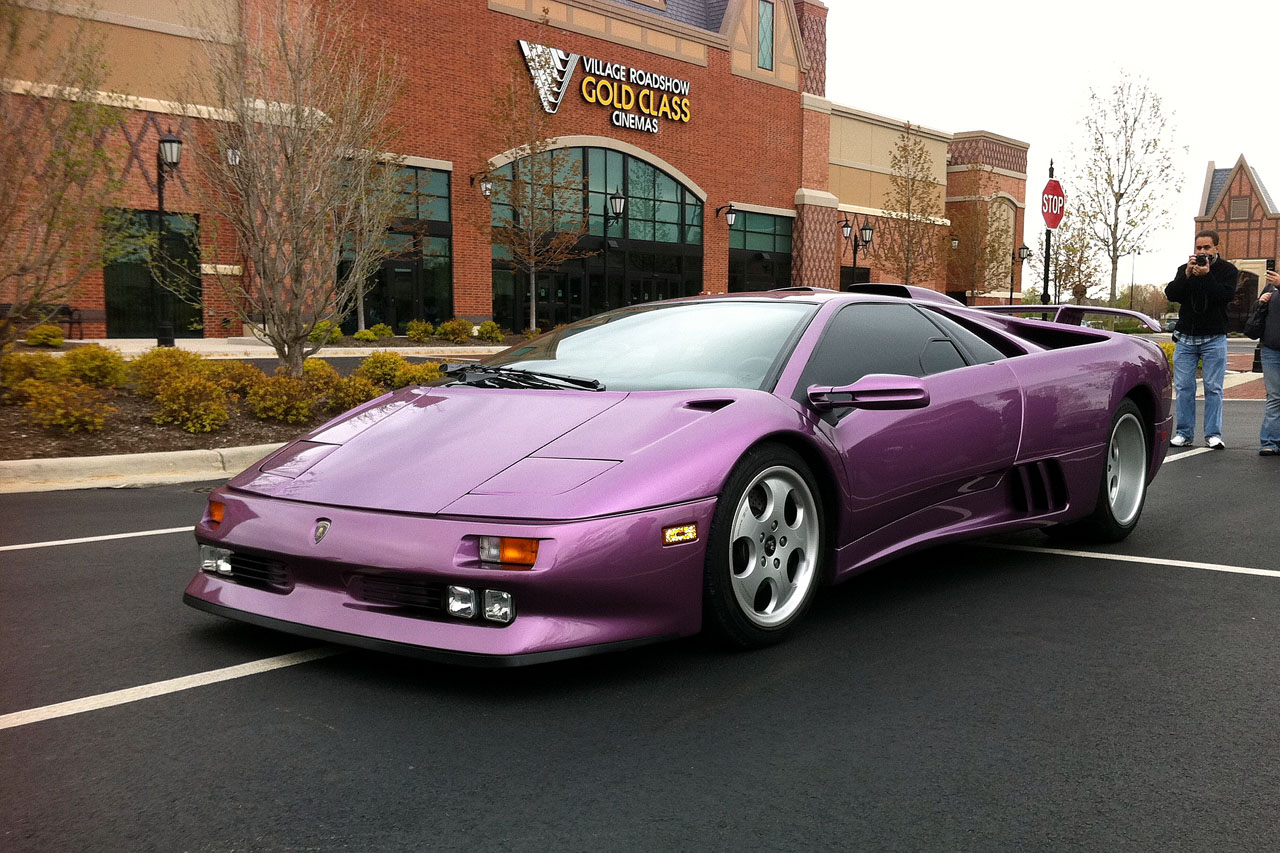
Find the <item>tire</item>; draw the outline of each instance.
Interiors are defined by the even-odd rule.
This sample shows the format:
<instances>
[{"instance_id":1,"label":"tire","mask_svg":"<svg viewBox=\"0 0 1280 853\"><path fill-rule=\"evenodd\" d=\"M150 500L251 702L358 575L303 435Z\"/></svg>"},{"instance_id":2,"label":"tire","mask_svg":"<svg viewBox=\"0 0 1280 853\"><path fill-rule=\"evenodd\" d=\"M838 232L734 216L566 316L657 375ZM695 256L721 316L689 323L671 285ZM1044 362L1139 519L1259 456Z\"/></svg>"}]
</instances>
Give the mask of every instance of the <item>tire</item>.
<instances>
[{"instance_id":1,"label":"tire","mask_svg":"<svg viewBox=\"0 0 1280 853\"><path fill-rule=\"evenodd\" d=\"M808 608L819 581L825 543L825 521L816 481L799 454L781 445L767 444L748 451L731 472L713 515L704 573L704 626L739 648L756 648L778 643L790 632Z\"/></svg>"},{"instance_id":2,"label":"tire","mask_svg":"<svg viewBox=\"0 0 1280 853\"><path fill-rule=\"evenodd\" d=\"M1115 411L1108 434L1107 449L1096 504L1092 513L1080 521L1061 529L1061 534L1091 542L1118 542L1127 537L1136 526L1145 502L1149 461L1148 431L1138 407L1130 400L1125 398Z\"/></svg>"}]
</instances>

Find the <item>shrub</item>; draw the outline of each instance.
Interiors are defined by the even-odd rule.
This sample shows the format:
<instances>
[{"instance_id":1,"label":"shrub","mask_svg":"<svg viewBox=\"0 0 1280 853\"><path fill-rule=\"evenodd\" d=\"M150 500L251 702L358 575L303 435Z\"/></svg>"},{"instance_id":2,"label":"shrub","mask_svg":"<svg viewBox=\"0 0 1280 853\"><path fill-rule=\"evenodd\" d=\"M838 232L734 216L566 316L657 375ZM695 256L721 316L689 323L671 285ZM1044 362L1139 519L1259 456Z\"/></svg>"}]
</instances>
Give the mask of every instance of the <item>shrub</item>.
<instances>
[{"instance_id":1,"label":"shrub","mask_svg":"<svg viewBox=\"0 0 1280 853\"><path fill-rule=\"evenodd\" d=\"M415 363L406 363L396 374L394 378L394 387L399 388L411 385L422 385L438 379L442 375L440 365L434 362Z\"/></svg>"},{"instance_id":2,"label":"shrub","mask_svg":"<svg viewBox=\"0 0 1280 853\"><path fill-rule=\"evenodd\" d=\"M327 403L328 410L334 412L343 412L354 408L385 393L385 389L381 387L366 377L354 375L337 380L329 393Z\"/></svg>"},{"instance_id":3,"label":"shrub","mask_svg":"<svg viewBox=\"0 0 1280 853\"><path fill-rule=\"evenodd\" d=\"M158 424L172 423L188 433L213 432L225 425L229 418L227 393L217 384L208 378L195 372L175 373L153 397L160 410L153 416L153 421Z\"/></svg>"},{"instance_id":4,"label":"shrub","mask_svg":"<svg viewBox=\"0 0 1280 853\"><path fill-rule=\"evenodd\" d=\"M221 360L205 360L203 367L206 376L230 394L243 397L265 380L266 376L263 371L248 362L233 359Z\"/></svg>"},{"instance_id":5,"label":"shrub","mask_svg":"<svg viewBox=\"0 0 1280 853\"><path fill-rule=\"evenodd\" d=\"M118 411L114 406L109 405L101 392L77 380L44 381L36 379L25 379L18 388L26 400L24 407L27 419L42 428L59 430L69 433L98 431L102 429L109 414Z\"/></svg>"},{"instance_id":6,"label":"shrub","mask_svg":"<svg viewBox=\"0 0 1280 853\"><path fill-rule=\"evenodd\" d=\"M53 324L38 324L27 331L25 342L28 346L37 346L60 347L64 341L64 336L60 328Z\"/></svg>"},{"instance_id":7,"label":"shrub","mask_svg":"<svg viewBox=\"0 0 1280 853\"><path fill-rule=\"evenodd\" d=\"M135 381L138 393L145 396L154 397L167 386L179 378L188 378L202 375L204 370L203 361L198 354L173 347L155 347L134 359L129 365L129 369Z\"/></svg>"},{"instance_id":8,"label":"shrub","mask_svg":"<svg viewBox=\"0 0 1280 853\"><path fill-rule=\"evenodd\" d=\"M490 342L500 342L504 339L504 334L501 328L496 322L489 320L480 324L477 331L477 337L482 340Z\"/></svg>"},{"instance_id":9,"label":"shrub","mask_svg":"<svg viewBox=\"0 0 1280 853\"><path fill-rule=\"evenodd\" d=\"M541 330L537 327L531 327L523 330L522 334L526 337L531 338L539 336L541 334Z\"/></svg>"},{"instance_id":10,"label":"shrub","mask_svg":"<svg viewBox=\"0 0 1280 853\"><path fill-rule=\"evenodd\" d=\"M364 329L354 333L353 338L358 341L367 342L374 342L378 339L371 329Z\"/></svg>"},{"instance_id":11,"label":"shrub","mask_svg":"<svg viewBox=\"0 0 1280 853\"><path fill-rule=\"evenodd\" d=\"M378 341L391 338L395 336L394 330L388 325L384 323L378 323L368 329L375 337Z\"/></svg>"},{"instance_id":12,"label":"shrub","mask_svg":"<svg viewBox=\"0 0 1280 853\"><path fill-rule=\"evenodd\" d=\"M434 328L430 322L418 320L412 320L407 325L407 338L411 341L418 343L425 343L434 333Z\"/></svg>"},{"instance_id":13,"label":"shrub","mask_svg":"<svg viewBox=\"0 0 1280 853\"><path fill-rule=\"evenodd\" d=\"M334 367L327 362L316 358L309 358L304 361L302 378L312 390L313 395L321 396L327 394L334 384L340 379L340 375Z\"/></svg>"},{"instance_id":14,"label":"shrub","mask_svg":"<svg viewBox=\"0 0 1280 853\"><path fill-rule=\"evenodd\" d=\"M393 352L378 352L366 357L354 371L354 375L364 377L372 382L385 388L395 387L395 382L398 372L409 363L402 356Z\"/></svg>"},{"instance_id":15,"label":"shrub","mask_svg":"<svg viewBox=\"0 0 1280 853\"><path fill-rule=\"evenodd\" d=\"M123 356L118 352L96 344L92 344L70 350L61 359L62 374L96 388L119 388L128 382L128 374Z\"/></svg>"},{"instance_id":16,"label":"shrub","mask_svg":"<svg viewBox=\"0 0 1280 853\"><path fill-rule=\"evenodd\" d=\"M437 337L456 344L466 344L472 336L473 325L470 321L464 318L454 318L441 324L436 330Z\"/></svg>"},{"instance_id":17,"label":"shrub","mask_svg":"<svg viewBox=\"0 0 1280 853\"><path fill-rule=\"evenodd\" d=\"M25 398L20 389L21 383L30 379L54 381L63 375L64 368L60 359L46 353L11 353L0 357L0 385L4 390L4 402L9 403L21 402Z\"/></svg>"},{"instance_id":18,"label":"shrub","mask_svg":"<svg viewBox=\"0 0 1280 853\"><path fill-rule=\"evenodd\" d=\"M302 379L283 375L275 375L264 379L259 385L251 390L245 400L245 407L259 419L291 423L302 423L310 420L314 413L315 399L312 387Z\"/></svg>"},{"instance_id":19,"label":"shrub","mask_svg":"<svg viewBox=\"0 0 1280 853\"><path fill-rule=\"evenodd\" d=\"M1173 342L1162 342L1158 343L1166 356L1171 370L1173 369L1173 356L1175 345Z\"/></svg>"},{"instance_id":20,"label":"shrub","mask_svg":"<svg viewBox=\"0 0 1280 853\"><path fill-rule=\"evenodd\" d=\"M308 336L309 341L313 343L327 343L332 344L340 342L343 336L340 326L327 320L318 321Z\"/></svg>"}]
</instances>

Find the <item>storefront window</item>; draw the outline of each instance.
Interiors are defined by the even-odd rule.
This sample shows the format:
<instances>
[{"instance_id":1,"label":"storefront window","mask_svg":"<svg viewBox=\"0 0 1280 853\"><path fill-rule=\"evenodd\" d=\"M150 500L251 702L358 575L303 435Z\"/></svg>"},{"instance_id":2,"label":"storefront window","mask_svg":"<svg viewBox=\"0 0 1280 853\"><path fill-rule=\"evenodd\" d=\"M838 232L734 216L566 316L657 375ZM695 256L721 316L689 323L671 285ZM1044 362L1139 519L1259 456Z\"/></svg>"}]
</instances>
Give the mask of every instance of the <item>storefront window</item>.
<instances>
[{"instance_id":1,"label":"storefront window","mask_svg":"<svg viewBox=\"0 0 1280 853\"><path fill-rule=\"evenodd\" d=\"M741 212L730 230L729 292L760 291L790 286L793 219L789 217L751 212Z\"/></svg>"}]
</instances>

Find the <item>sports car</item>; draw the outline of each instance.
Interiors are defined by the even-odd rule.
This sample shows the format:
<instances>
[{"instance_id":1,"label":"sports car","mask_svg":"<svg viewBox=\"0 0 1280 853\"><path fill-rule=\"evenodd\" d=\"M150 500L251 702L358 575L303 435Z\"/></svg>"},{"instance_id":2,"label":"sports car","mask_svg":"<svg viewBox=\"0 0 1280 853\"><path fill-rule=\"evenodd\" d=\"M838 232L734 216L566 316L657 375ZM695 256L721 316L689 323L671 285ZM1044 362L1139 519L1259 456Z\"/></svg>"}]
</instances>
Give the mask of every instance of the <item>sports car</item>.
<instances>
[{"instance_id":1,"label":"sports car","mask_svg":"<svg viewBox=\"0 0 1280 853\"><path fill-rule=\"evenodd\" d=\"M196 532L201 560L183 600L206 612L328 641L479 665L524 665L709 631L742 648L772 644L794 630L821 589L919 548L993 533L1043 527L1053 534L1113 543L1132 532L1169 444L1171 382L1166 356L1155 344L1135 336L972 309L931 291L884 284L850 292L797 288L760 293L715 295L635 305L582 320L476 363L456 365L434 385L403 388L352 410L278 450L213 492Z\"/></svg>"}]
</instances>

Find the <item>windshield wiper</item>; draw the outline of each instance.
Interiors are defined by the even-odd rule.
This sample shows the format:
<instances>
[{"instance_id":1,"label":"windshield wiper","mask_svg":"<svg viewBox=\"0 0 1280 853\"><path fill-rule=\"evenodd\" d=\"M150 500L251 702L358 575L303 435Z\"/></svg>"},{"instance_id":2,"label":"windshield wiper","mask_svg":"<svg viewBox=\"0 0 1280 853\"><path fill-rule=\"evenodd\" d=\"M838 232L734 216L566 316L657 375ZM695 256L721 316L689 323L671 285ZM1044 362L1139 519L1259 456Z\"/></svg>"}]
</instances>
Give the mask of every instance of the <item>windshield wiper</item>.
<instances>
[{"instance_id":1,"label":"windshield wiper","mask_svg":"<svg viewBox=\"0 0 1280 853\"><path fill-rule=\"evenodd\" d=\"M487 387L547 388L571 387L594 391L605 391L605 386L596 379L584 378L530 370L479 364L459 364L446 366L446 375L458 375L463 384L475 384Z\"/></svg>"}]
</instances>

